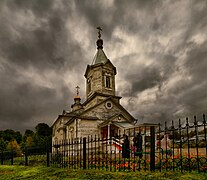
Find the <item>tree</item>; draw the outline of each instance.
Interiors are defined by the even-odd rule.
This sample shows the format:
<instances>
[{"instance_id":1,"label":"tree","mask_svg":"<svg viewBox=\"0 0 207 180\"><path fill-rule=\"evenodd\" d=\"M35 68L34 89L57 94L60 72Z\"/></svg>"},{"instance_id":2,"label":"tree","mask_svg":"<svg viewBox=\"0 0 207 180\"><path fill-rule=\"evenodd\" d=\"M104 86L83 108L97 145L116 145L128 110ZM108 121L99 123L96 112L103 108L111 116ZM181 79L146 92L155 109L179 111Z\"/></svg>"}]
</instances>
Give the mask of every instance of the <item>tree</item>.
<instances>
[{"instance_id":1,"label":"tree","mask_svg":"<svg viewBox=\"0 0 207 180\"><path fill-rule=\"evenodd\" d=\"M26 143L26 141L29 136L33 138L34 134L35 133L31 130L27 129L24 134L23 138L23 142Z\"/></svg>"},{"instance_id":2,"label":"tree","mask_svg":"<svg viewBox=\"0 0 207 180\"><path fill-rule=\"evenodd\" d=\"M0 137L4 139L5 142L9 142L13 140L14 138L16 140L18 144L20 144L22 140L22 136L20 132L19 131L15 131L11 129L6 129L8 130L0 131Z\"/></svg>"},{"instance_id":3,"label":"tree","mask_svg":"<svg viewBox=\"0 0 207 180\"><path fill-rule=\"evenodd\" d=\"M51 136L51 129L47 124L43 123L40 123L35 127L36 133L39 137L40 136L44 137L47 136Z\"/></svg>"},{"instance_id":4,"label":"tree","mask_svg":"<svg viewBox=\"0 0 207 180\"><path fill-rule=\"evenodd\" d=\"M4 130L2 134L2 139L3 137L4 141L8 141L9 143L13 138L14 140L14 136L15 132L13 130L9 129L5 130Z\"/></svg>"},{"instance_id":5,"label":"tree","mask_svg":"<svg viewBox=\"0 0 207 180\"><path fill-rule=\"evenodd\" d=\"M20 156L22 153L21 149L20 151L20 146L15 139L11 141L10 141L7 146L7 150L11 151L15 151L15 156Z\"/></svg>"},{"instance_id":6,"label":"tree","mask_svg":"<svg viewBox=\"0 0 207 180\"><path fill-rule=\"evenodd\" d=\"M52 142L52 133L51 129L47 124L43 123L39 123L35 128L36 131L34 137L33 135L35 145L40 146L51 146Z\"/></svg>"},{"instance_id":7,"label":"tree","mask_svg":"<svg viewBox=\"0 0 207 180\"><path fill-rule=\"evenodd\" d=\"M14 137L13 137L17 142L19 145L22 141L22 134L18 131L17 131L14 133Z\"/></svg>"},{"instance_id":8,"label":"tree","mask_svg":"<svg viewBox=\"0 0 207 180\"><path fill-rule=\"evenodd\" d=\"M28 130L25 130L24 136L31 136L35 133L31 130L27 129Z\"/></svg>"},{"instance_id":9,"label":"tree","mask_svg":"<svg viewBox=\"0 0 207 180\"><path fill-rule=\"evenodd\" d=\"M6 150L6 147L7 145L3 138L0 138L0 151L2 151Z\"/></svg>"},{"instance_id":10,"label":"tree","mask_svg":"<svg viewBox=\"0 0 207 180\"><path fill-rule=\"evenodd\" d=\"M30 147L34 145L34 142L32 141L34 141L32 136L28 136L26 140L25 145L28 147Z\"/></svg>"},{"instance_id":11,"label":"tree","mask_svg":"<svg viewBox=\"0 0 207 180\"><path fill-rule=\"evenodd\" d=\"M7 149L10 150L16 150L16 151L20 150L20 147L16 140L15 139L11 141L10 141L7 146Z\"/></svg>"}]
</instances>

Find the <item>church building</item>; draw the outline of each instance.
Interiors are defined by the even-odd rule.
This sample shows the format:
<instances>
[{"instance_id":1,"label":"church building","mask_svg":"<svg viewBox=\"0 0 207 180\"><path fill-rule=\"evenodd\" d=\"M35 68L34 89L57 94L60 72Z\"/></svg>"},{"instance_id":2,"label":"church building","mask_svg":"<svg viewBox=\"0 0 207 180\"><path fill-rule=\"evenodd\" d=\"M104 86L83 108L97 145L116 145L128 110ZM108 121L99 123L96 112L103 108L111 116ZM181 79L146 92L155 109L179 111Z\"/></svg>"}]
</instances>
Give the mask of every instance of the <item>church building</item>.
<instances>
[{"instance_id":1,"label":"church building","mask_svg":"<svg viewBox=\"0 0 207 180\"><path fill-rule=\"evenodd\" d=\"M99 32L97 43L97 51L94 58L92 64L87 65L86 70L84 75L86 83L86 101L82 103L81 98L78 91L79 87L77 85L77 94L74 98L74 102L71 106L71 111L69 112L63 110L63 112L55 121L52 126L53 132L52 139L53 143L68 139L91 136L92 135L97 135L97 137L104 138L117 137L124 134L125 129L134 127L136 120L120 103L121 97L116 95L116 90L115 77L117 73L116 67L112 63L107 57L103 50L103 41L101 38L101 27L98 28Z\"/></svg>"}]
</instances>

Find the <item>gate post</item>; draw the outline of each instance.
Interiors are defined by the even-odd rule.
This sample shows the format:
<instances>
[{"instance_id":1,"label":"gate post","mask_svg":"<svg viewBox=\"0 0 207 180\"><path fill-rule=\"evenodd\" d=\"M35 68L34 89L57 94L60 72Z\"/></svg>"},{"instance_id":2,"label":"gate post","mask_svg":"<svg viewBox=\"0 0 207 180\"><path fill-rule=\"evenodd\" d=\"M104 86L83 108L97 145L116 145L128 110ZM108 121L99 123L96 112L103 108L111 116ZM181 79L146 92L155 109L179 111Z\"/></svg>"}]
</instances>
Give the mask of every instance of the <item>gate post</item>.
<instances>
[{"instance_id":1,"label":"gate post","mask_svg":"<svg viewBox=\"0 0 207 180\"><path fill-rule=\"evenodd\" d=\"M83 140L83 169L86 169L86 137L84 137Z\"/></svg>"},{"instance_id":2,"label":"gate post","mask_svg":"<svg viewBox=\"0 0 207 180\"><path fill-rule=\"evenodd\" d=\"M156 127L152 126L150 128L150 138L151 136L150 141L150 171L155 171L155 128Z\"/></svg>"}]
</instances>

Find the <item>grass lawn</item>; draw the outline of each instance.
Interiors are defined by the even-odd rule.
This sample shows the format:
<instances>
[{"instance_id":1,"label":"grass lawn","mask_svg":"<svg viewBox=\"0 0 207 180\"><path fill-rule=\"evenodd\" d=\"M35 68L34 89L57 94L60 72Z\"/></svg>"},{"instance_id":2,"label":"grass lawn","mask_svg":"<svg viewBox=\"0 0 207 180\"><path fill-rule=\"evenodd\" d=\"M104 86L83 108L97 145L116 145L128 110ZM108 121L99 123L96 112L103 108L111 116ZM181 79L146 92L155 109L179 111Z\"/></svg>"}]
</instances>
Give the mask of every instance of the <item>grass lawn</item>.
<instances>
[{"instance_id":1,"label":"grass lawn","mask_svg":"<svg viewBox=\"0 0 207 180\"><path fill-rule=\"evenodd\" d=\"M0 165L0 179L5 180L9 180L28 179L32 179L30 180L38 179L42 180L51 179L57 180L68 179L102 179L127 179L125 180L132 179L144 179L148 180L153 179L153 180L160 179L176 179L189 180L193 179L196 180L203 180L207 179L207 174L203 173L198 173L194 172L190 173L170 172L172 171L166 172L152 172L154 173L141 171L139 172L110 172L94 170L81 170L65 169L48 167L40 166L34 166L30 167L22 166Z\"/></svg>"}]
</instances>

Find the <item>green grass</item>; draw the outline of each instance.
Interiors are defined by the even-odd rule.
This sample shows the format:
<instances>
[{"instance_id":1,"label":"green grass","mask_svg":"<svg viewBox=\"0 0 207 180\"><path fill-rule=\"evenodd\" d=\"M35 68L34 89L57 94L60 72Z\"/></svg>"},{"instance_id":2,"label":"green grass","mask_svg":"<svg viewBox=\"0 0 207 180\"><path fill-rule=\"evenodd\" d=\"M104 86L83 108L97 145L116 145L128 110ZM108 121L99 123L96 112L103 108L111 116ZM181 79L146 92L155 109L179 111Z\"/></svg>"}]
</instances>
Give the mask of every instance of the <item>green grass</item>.
<instances>
[{"instance_id":1,"label":"green grass","mask_svg":"<svg viewBox=\"0 0 207 180\"><path fill-rule=\"evenodd\" d=\"M4 180L8 180L15 179L15 180L22 179L33 179L31 180L38 179L47 180L52 179L56 180L73 179L108 179L120 179L118 180L125 179L133 179L144 179L148 180L153 179L151 180L162 179L172 179L193 180L191 179L198 180L203 180L207 179L207 174L203 173L197 173L195 172L189 173L171 172L173 171L165 172L152 172L152 173L148 171L146 172L142 171L138 172L108 172L100 170L101 171L95 170L80 170L66 169L56 168L41 166L34 166L30 167L22 166L0 165L0 179Z\"/></svg>"}]
</instances>

